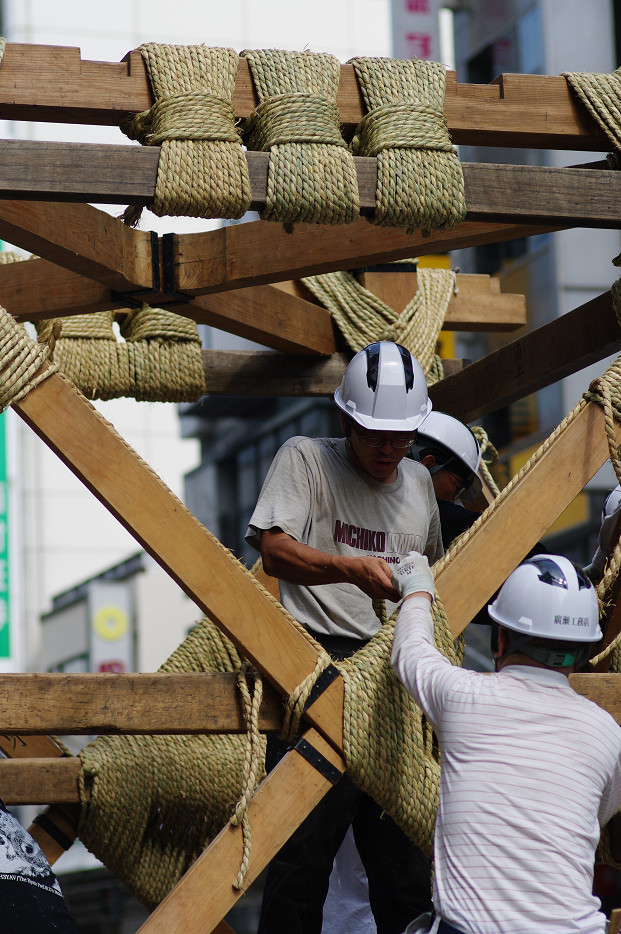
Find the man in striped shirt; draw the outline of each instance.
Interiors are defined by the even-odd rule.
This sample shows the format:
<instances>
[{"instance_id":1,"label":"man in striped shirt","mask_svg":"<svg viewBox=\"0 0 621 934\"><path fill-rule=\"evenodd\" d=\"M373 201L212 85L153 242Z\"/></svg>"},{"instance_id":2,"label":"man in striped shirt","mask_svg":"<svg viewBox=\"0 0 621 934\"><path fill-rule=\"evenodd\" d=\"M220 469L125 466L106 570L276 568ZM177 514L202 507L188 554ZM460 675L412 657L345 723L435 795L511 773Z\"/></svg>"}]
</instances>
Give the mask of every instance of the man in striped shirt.
<instances>
[{"instance_id":1,"label":"man in striped shirt","mask_svg":"<svg viewBox=\"0 0 621 934\"><path fill-rule=\"evenodd\" d=\"M500 625L496 673L481 674L454 667L434 646L430 601L433 597L433 577L425 557L412 553L393 574L405 599L396 623L392 656L393 668L435 728L442 752L440 799L435 834L434 920L431 927L432 934L570 934L603 934L606 920L592 891L594 861L601 828L621 807L621 729L607 712L573 691L566 676L587 658L590 644L600 638L597 595L581 568L562 556L538 555L521 564L505 582L489 612Z\"/></svg>"}]
</instances>

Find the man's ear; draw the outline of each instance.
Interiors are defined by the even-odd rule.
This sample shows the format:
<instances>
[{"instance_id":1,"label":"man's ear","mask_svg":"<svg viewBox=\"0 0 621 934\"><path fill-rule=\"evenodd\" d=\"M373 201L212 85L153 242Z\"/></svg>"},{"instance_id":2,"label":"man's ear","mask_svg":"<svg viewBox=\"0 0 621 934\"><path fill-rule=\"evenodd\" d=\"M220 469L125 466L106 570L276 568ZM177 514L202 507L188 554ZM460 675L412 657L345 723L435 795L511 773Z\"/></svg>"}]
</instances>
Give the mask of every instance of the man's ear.
<instances>
[{"instance_id":1,"label":"man's ear","mask_svg":"<svg viewBox=\"0 0 621 934\"><path fill-rule=\"evenodd\" d=\"M351 422L342 410L340 414L342 430L345 436L349 437L351 430Z\"/></svg>"},{"instance_id":2,"label":"man's ear","mask_svg":"<svg viewBox=\"0 0 621 934\"><path fill-rule=\"evenodd\" d=\"M503 656L507 648L507 633L503 626L498 626L497 644L493 653L494 658L499 658Z\"/></svg>"},{"instance_id":3,"label":"man's ear","mask_svg":"<svg viewBox=\"0 0 621 934\"><path fill-rule=\"evenodd\" d=\"M437 465L436 457L432 454L426 454L419 462L424 465L427 469L431 469Z\"/></svg>"}]
</instances>

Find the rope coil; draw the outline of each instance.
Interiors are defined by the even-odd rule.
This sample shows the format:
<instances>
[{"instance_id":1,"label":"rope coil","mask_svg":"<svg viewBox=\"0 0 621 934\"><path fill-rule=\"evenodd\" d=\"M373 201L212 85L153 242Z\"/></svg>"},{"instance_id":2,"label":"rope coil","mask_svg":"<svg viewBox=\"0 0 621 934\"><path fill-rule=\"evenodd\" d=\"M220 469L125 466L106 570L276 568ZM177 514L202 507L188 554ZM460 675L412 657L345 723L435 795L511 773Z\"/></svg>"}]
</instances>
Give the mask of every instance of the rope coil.
<instances>
[{"instance_id":1,"label":"rope coil","mask_svg":"<svg viewBox=\"0 0 621 934\"><path fill-rule=\"evenodd\" d=\"M192 46L160 45L151 43L140 47L156 102L149 110L138 115L130 115L122 121L121 128L130 138L139 140L143 145L161 145L154 202L148 207L158 216L177 215L210 218L240 218L250 208L251 190L247 164L232 105L239 56L232 50ZM125 222L134 226L138 224L142 207L129 206L123 216Z\"/></svg>"}]
</instances>

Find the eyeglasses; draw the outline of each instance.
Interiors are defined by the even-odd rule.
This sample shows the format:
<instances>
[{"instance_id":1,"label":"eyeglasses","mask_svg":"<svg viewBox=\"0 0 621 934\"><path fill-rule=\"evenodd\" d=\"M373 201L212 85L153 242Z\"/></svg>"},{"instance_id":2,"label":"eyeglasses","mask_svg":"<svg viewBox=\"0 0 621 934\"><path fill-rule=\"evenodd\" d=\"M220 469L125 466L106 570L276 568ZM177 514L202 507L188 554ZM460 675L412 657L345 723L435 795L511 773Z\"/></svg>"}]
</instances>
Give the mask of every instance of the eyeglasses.
<instances>
[{"instance_id":1,"label":"eyeglasses","mask_svg":"<svg viewBox=\"0 0 621 934\"><path fill-rule=\"evenodd\" d=\"M465 490L468 484L467 481L452 471L447 469L446 472L452 481L455 487L455 495L456 497Z\"/></svg>"},{"instance_id":2,"label":"eyeglasses","mask_svg":"<svg viewBox=\"0 0 621 934\"><path fill-rule=\"evenodd\" d=\"M354 425L354 431L362 445L372 449L378 449L388 444L395 450L407 451L412 445L416 441L416 437L406 438L400 438L390 439L386 437L378 437L375 433L371 434L362 434Z\"/></svg>"}]
</instances>

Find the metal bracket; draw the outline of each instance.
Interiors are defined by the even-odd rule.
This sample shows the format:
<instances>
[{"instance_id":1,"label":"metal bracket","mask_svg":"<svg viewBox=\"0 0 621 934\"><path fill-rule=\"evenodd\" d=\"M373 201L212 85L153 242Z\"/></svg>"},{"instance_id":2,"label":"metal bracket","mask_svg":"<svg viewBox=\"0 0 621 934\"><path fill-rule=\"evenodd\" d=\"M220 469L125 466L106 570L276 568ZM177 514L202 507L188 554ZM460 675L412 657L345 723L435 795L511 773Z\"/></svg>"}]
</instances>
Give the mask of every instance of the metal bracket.
<instances>
[{"instance_id":1,"label":"metal bracket","mask_svg":"<svg viewBox=\"0 0 621 934\"><path fill-rule=\"evenodd\" d=\"M176 274L174 249L175 243L175 233L169 233L163 235L161 239L162 247L162 271L163 275L162 290L169 297L160 303L165 306L180 304L186 304L192 301L193 296L187 295L177 290L176 285Z\"/></svg>"},{"instance_id":2,"label":"metal bracket","mask_svg":"<svg viewBox=\"0 0 621 934\"><path fill-rule=\"evenodd\" d=\"M343 774L335 767L316 749L303 737L295 744L294 749L308 761L322 776L335 785L341 780Z\"/></svg>"},{"instance_id":3,"label":"metal bracket","mask_svg":"<svg viewBox=\"0 0 621 934\"><path fill-rule=\"evenodd\" d=\"M74 841L67 835L49 818L44 811L34 818L33 823L36 824L64 850L66 851L70 849Z\"/></svg>"},{"instance_id":4,"label":"metal bracket","mask_svg":"<svg viewBox=\"0 0 621 934\"><path fill-rule=\"evenodd\" d=\"M317 679L304 706L305 712L339 675L338 669L331 663L324 670Z\"/></svg>"}]
</instances>

